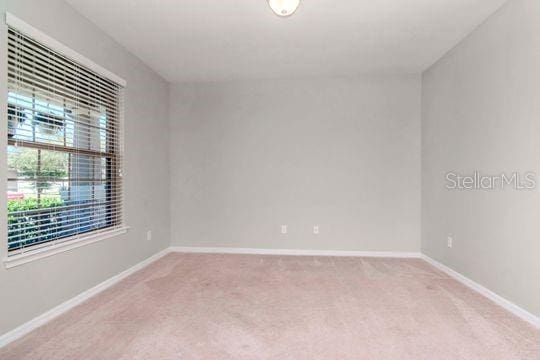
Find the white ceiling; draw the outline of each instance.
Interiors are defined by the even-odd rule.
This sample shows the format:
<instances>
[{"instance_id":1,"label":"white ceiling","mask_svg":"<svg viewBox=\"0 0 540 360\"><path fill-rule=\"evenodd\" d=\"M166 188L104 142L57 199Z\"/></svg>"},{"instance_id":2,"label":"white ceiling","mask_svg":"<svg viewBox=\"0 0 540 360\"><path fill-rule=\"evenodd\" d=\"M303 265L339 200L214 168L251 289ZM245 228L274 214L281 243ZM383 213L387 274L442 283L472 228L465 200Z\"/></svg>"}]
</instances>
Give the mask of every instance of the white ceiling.
<instances>
[{"instance_id":1,"label":"white ceiling","mask_svg":"<svg viewBox=\"0 0 540 360\"><path fill-rule=\"evenodd\" d=\"M65 0L169 81L174 82L321 76L403 72L417 73L426 69L503 4L507 0L302 0L298 11L290 18L280 18L273 14L265 0Z\"/></svg>"}]
</instances>

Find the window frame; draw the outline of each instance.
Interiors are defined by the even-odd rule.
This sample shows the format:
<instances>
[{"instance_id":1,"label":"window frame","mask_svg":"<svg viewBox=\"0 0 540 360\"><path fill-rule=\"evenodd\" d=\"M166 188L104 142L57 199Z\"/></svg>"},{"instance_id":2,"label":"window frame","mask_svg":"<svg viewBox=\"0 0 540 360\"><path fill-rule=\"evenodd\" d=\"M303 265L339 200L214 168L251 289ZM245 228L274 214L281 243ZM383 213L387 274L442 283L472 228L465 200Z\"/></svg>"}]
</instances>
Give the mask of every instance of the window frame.
<instances>
[{"instance_id":1,"label":"window frame","mask_svg":"<svg viewBox=\"0 0 540 360\"><path fill-rule=\"evenodd\" d=\"M78 234L53 240L54 244L47 242L30 246L25 249L14 251L9 251L9 240L6 232L2 253L6 254L3 260L5 267L9 268L66 251L78 248L82 246L126 233L129 228L125 223L125 218L122 214L121 224L94 230L88 233ZM114 165L122 167L124 141L123 137L124 115L125 110L122 101L127 84L125 80L97 64L63 44L47 35L11 14L6 12L6 24L43 45L58 53L120 86L119 103L119 117L117 125L119 129L117 144L119 152L115 152L114 157L120 160ZM16 144L31 148L47 150L47 146L25 141L10 139L6 136L1 144L5 147ZM4 129L7 128L8 87L6 85L2 108ZM88 150L89 155L95 155L112 156L107 152ZM124 203L123 192L121 192L121 211L124 212ZM66 147L65 154L76 150ZM7 215L2 220L7 228ZM6 58L1 60L3 65L7 63L7 51ZM3 40L7 47L7 30L6 36ZM7 157L3 159L7 163ZM4 187L7 189L7 182ZM7 65L5 69L7 74Z\"/></svg>"}]
</instances>

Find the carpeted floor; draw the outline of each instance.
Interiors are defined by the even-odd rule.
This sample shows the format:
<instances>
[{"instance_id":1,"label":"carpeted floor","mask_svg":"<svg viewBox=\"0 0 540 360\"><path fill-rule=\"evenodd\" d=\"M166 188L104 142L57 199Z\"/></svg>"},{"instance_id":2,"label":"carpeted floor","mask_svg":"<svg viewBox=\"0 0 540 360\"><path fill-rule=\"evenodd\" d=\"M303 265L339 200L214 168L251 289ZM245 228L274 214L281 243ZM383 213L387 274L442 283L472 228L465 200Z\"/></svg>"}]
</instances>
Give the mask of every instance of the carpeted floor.
<instances>
[{"instance_id":1,"label":"carpeted floor","mask_svg":"<svg viewBox=\"0 0 540 360\"><path fill-rule=\"evenodd\" d=\"M170 254L148 267L21 339L0 350L0 359L317 359L540 359L540 331L515 317L496 305L418 259L402 259L181 254Z\"/></svg>"}]
</instances>

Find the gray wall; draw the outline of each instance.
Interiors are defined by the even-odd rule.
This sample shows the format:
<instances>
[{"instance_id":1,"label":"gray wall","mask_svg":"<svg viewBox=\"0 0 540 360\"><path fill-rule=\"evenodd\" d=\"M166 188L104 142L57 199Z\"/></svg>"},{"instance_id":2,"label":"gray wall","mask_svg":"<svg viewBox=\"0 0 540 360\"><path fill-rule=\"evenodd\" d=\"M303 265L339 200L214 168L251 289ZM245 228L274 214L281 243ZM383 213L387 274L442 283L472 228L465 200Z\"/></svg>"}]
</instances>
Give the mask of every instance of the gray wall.
<instances>
[{"instance_id":1,"label":"gray wall","mask_svg":"<svg viewBox=\"0 0 540 360\"><path fill-rule=\"evenodd\" d=\"M508 189L496 191L450 191L445 189L445 171L472 173L475 169L486 174L519 171L534 171L540 173L540 0L512 0L472 34L423 75L422 165L422 251L540 317L540 190L520 192ZM454 238L453 249L447 248L446 239L450 233Z\"/></svg>"},{"instance_id":2,"label":"gray wall","mask_svg":"<svg viewBox=\"0 0 540 360\"><path fill-rule=\"evenodd\" d=\"M3 16L6 9L10 12L127 80L125 126L125 193L126 223L132 227L126 235L109 239L11 269L6 269L0 264L0 334L4 333L154 254L169 245L169 228L168 193L169 184L168 159L168 84L137 59L64 3L57 0L0 0L0 7L0 39L5 39L6 28ZM0 93L6 94L5 41L0 41ZM5 206L0 209L0 239L7 238ZM0 151L0 179L6 179L6 151ZM0 127L6 129L5 103L1 102ZM145 239L147 229L153 230L153 240L149 242ZM0 250L0 259L6 256L5 239ZM6 148L6 137L1 137L0 147Z\"/></svg>"},{"instance_id":3,"label":"gray wall","mask_svg":"<svg viewBox=\"0 0 540 360\"><path fill-rule=\"evenodd\" d=\"M386 251L420 251L420 75L405 75L280 81L265 81L178 85L171 86L170 102L171 112L171 231L172 245L189 246ZM289 233L281 236L279 227L283 224L288 225ZM320 235L313 235L312 229L315 224L320 226Z\"/></svg>"}]
</instances>

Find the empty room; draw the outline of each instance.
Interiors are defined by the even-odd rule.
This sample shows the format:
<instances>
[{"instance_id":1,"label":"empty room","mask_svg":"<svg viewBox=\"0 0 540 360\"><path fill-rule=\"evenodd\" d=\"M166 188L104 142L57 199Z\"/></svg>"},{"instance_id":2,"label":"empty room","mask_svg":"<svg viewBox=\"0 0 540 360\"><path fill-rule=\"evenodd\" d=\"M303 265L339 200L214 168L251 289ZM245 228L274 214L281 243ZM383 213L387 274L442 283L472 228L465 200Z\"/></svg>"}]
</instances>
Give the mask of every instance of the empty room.
<instances>
[{"instance_id":1,"label":"empty room","mask_svg":"<svg viewBox=\"0 0 540 360\"><path fill-rule=\"evenodd\" d=\"M540 0L0 0L0 148L0 171L7 197L0 209L0 359L390 359L517 359L540 360Z\"/></svg>"}]
</instances>

